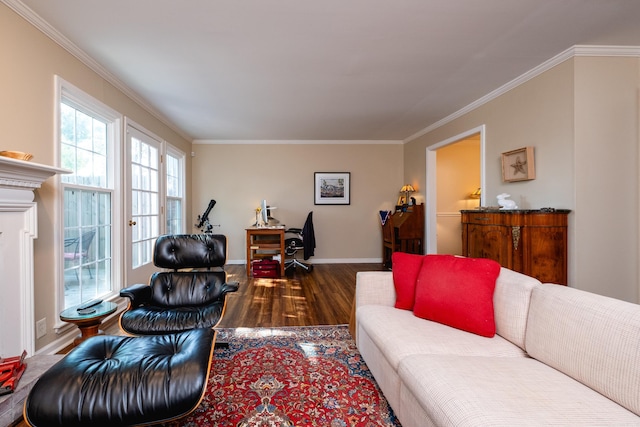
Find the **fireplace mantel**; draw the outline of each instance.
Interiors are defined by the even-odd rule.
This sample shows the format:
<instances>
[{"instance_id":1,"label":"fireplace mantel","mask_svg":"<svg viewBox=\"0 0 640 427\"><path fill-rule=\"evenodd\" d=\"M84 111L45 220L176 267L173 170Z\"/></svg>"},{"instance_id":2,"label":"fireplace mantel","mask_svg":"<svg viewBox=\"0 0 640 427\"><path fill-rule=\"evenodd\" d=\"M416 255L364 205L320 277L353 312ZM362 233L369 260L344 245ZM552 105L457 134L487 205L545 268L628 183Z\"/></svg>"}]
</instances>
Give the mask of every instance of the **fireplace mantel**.
<instances>
[{"instance_id":1,"label":"fireplace mantel","mask_svg":"<svg viewBox=\"0 0 640 427\"><path fill-rule=\"evenodd\" d=\"M2 276L0 283L0 324L11 327L0 327L0 357L8 357L18 355L25 349L31 357L35 352L34 283L33 241L37 236L37 204L34 200L34 190L39 189L44 181L56 174L70 172L66 170L41 164L4 157L0 157L0 269Z\"/></svg>"},{"instance_id":2,"label":"fireplace mantel","mask_svg":"<svg viewBox=\"0 0 640 427\"><path fill-rule=\"evenodd\" d=\"M0 201L6 197L19 200L25 197L31 201L33 200L33 191L41 187L41 185L45 180L54 175L60 173L69 173L70 171L36 163L9 158L0 156L0 188L5 194L0 194Z\"/></svg>"}]
</instances>

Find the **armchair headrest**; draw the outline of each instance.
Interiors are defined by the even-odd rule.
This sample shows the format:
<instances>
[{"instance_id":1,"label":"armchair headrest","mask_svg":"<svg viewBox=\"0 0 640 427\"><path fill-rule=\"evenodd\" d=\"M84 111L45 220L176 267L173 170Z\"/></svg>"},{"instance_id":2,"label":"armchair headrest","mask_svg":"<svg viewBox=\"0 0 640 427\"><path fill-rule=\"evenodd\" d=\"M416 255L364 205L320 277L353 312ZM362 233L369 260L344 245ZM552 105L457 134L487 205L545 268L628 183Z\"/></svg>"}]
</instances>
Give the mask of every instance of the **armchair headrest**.
<instances>
[{"instance_id":1,"label":"armchair headrest","mask_svg":"<svg viewBox=\"0 0 640 427\"><path fill-rule=\"evenodd\" d=\"M206 234L183 234L179 235L161 235L156 241L154 255L154 264L161 268L173 269L190 268L198 268L221 267L226 263L226 255L227 243L226 236L222 235Z\"/></svg>"}]
</instances>

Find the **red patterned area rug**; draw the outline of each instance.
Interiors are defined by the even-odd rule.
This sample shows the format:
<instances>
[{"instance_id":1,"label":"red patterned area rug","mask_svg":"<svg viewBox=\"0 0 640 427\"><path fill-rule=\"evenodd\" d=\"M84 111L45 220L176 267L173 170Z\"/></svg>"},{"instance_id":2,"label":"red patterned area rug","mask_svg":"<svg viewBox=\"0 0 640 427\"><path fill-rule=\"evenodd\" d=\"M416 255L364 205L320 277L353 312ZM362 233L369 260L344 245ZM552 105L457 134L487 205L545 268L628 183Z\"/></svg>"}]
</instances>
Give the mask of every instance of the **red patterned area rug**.
<instances>
[{"instance_id":1,"label":"red patterned area rug","mask_svg":"<svg viewBox=\"0 0 640 427\"><path fill-rule=\"evenodd\" d=\"M355 426L400 426L388 404L359 353L346 325L338 326L237 329L222 329L218 331L217 342L229 342L229 348L215 350L207 391L199 407L189 416L171 426L289 427L316 426L338 427Z\"/></svg>"}]
</instances>

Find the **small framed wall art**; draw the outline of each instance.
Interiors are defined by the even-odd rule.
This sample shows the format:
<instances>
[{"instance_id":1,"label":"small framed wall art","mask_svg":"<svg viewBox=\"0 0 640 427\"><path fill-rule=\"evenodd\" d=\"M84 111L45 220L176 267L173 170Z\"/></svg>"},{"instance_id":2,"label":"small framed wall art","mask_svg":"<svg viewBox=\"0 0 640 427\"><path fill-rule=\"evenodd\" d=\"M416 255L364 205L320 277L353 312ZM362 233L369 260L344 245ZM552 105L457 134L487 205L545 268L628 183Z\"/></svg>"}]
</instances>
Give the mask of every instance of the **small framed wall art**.
<instances>
[{"instance_id":1,"label":"small framed wall art","mask_svg":"<svg viewBox=\"0 0 640 427\"><path fill-rule=\"evenodd\" d=\"M315 205L350 205L350 172L315 172L314 176L315 198Z\"/></svg>"},{"instance_id":2,"label":"small framed wall art","mask_svg":"<svg viewBox=\"0 0 640 427\"><path fill-rule=\"evenodd\" d=\"M503 181L508 182L515 182L535 179L534 151L534 147L529 146L514 150L502 153L502 171Z\"/></svg>"}]
</instances>

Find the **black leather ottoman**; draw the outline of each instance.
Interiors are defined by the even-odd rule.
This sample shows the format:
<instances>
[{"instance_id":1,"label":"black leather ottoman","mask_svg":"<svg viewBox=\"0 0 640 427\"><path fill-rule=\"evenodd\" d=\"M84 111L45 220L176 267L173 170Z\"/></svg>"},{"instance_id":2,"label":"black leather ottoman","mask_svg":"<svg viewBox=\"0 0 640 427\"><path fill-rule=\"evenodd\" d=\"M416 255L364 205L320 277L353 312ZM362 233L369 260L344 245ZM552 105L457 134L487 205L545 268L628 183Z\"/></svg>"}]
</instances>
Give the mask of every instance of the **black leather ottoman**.
<instances>
[{"instance_id":1,"label":"black leather ottoman","mask_svg":"<svg viewBox=\"0 0 640 427\"><path fill-rule=\"evenodd\" d=\"M95 425L134 425L166 422L187 415L198 406L205 392L213 353L215 331L211 329L193 329L183 333L136 337L114 336L95 336L83 342L41 376L28 395L24 407L24 419L29 425L41 427Z\"/></svg>"}]
</instances>

